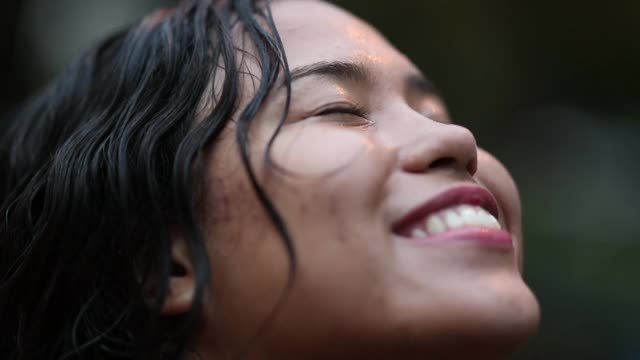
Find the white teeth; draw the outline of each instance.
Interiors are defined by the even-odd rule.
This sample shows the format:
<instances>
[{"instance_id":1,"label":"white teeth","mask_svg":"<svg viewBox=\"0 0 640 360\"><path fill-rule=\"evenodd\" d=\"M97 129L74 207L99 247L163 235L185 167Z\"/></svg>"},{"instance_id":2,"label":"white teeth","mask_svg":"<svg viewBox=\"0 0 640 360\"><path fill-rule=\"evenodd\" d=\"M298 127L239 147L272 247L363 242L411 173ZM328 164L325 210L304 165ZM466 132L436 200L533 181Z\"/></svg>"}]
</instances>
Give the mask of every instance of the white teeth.
<instances>
[{"instance_id":1,"label":"white teeth","mask_svg":"<svg viewBox=\"0 0 640 360\"><path fill-rule=\"evenodd\" d=\"M434 235L445 231L451 229L467 226L477 226L500 229L501 226L495 217L482 208L477 206L463 205L456 205L432 214L428 217L424 223L416 225L411 231L411 237L418 238L424 238L430 235Z\"/></svg>"},{"instance_id":2,"label":"white teeth","mask_svg":"<svg viewBox=\"0 0 640 360\"><path fill-rule=\"evenodd\" d=\"M436 234L445 231L447 228L446 224L445 224L439 216L429 216L426 223L427 232L430 234Z\"/></svg>"},{"instance_id":3,"label":"white teeth","mask_svg":"<svg viewBox=\"0 0 640 360\"><path fill-rule=\"evenodd\" d=\"M478 225L488 226L486 227L500 228L500 226L497 220L490 214L485 211L482 210L478 212L478 216L480 220L481 223Z\"/></svg>"},{"instance_id":4,"label":"white teeth","mask_svg":"<svg viewBox=\"0 0 640 360\"><path fill-rule=\"evenodd\" d=\"M412 231L411 236L417 238L422 238L426 237L427 234L421 229L419 228L414 228Z\"/></svg>"},{"instance_id":5,"label":"white teeth","mask_svg":"<svg viewBox=\"0 0 640 360\"><path fill-rule=\"evenodd\" d=\"M480 218L478 215L478 211L476 208L469 205L463 205L458 208L458 211L460 215L460 216L466 224L479 225L481 225Z\"/></svg>"},{"instance_id":6,"label":"white teeth","mask_svg":"<svg viewBox=\"0 0 640 360\"><path fill-rule=\"evenodd\" d=\"M463 220L459 214L454 210L452 209L447 209L449 210L445 210L441 213L444 215L444 219L446 224L449 229L459 227L465 224Z\"/></svg>"}]
</instances>

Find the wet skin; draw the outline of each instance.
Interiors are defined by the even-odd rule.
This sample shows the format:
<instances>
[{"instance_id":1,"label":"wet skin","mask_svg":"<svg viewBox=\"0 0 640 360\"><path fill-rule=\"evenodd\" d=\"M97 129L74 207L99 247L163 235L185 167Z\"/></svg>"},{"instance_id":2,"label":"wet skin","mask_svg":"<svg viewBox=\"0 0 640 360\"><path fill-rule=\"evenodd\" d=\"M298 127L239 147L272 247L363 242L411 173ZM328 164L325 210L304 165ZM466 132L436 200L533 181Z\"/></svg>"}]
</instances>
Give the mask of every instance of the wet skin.
<instances>
[{"instance_id":1,"label":"wet skin","mask_svg":"<svg viewBox=\"0 0 640 360\"><path fill-rule=\"evenodd\" d=\"M450 120L443 102L417 67L368 24L337 7L318 1L281 1L273 4L273 13L294 78L290 114L271 151L276 167L265 166L262 155L283 111L286 96L283 88L276 89L265 103L252 128L251 154L258 178L287 224L295 245L297 264L293 285L276 317L270 320L264 334L252 339L275 307L289 278L290 263L281 237L258 202L241 165L232 122L208 153L207 189L202 214L213 276L205 301L204 318L193 345L206 358L223 358L244 349L248 359L383 359L502 358L534 333L540 317L537 301L521 276L522 246L520 203L516 187L504 165L476 145L473 133ZM453 187L472 183L488 189L498 201L500 225L513 236L513 247L496 247L473 241L452 241L421 245L394 232L393 223L420 204ZM247 99L252 92L251 80L247 76L244 89ZM248 69L256 66L246 59Z\"/></svg>"}]
</instances>

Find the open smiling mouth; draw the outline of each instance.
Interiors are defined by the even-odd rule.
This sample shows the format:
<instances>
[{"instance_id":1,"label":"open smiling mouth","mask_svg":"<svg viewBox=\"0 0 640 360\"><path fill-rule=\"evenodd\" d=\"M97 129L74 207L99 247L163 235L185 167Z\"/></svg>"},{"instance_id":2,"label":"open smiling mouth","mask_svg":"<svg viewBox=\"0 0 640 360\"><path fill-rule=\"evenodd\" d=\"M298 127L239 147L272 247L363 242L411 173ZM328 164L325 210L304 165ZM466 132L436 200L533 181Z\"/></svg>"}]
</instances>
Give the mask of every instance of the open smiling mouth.
<instances>
[{"instance_id":1,"label":"open smiling mouth","mask_svg":"<svg viewBox=\"0 0 640 360\"><path fill-rule=\"evenodd\" d=\"M433 198L419 205L402 217L393 227L393 232L403 238L420 243L428 243L445 242L459 240L472 241L484 244L505 247L513 247L513 242L510 234L503 229L498 219L498 206L496 201L489 191L477 185L466 184L454 187L439 194Z\"/></svg>"}]
</instances>

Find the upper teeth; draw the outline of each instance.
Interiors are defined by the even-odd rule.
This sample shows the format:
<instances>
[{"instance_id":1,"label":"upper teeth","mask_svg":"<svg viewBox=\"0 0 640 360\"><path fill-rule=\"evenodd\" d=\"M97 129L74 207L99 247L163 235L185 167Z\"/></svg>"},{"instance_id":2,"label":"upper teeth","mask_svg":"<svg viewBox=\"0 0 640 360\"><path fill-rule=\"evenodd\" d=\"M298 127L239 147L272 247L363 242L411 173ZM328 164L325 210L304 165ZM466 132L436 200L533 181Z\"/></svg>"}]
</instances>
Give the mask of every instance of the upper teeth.
<instances>
[{"instance_id":1,"label":"upper teeth","mask_svg":"<svg viewBox=\"0 0 640 360\"><path fill-rule=\"evenodd\" d=\"M411 236L421 238L443 232L450 229L472 225L500 229L501 227L496 218L481 207L468 205L456 205L431 214L423 221L415 225L411 231Z\"/></svg>"}]
</instances>

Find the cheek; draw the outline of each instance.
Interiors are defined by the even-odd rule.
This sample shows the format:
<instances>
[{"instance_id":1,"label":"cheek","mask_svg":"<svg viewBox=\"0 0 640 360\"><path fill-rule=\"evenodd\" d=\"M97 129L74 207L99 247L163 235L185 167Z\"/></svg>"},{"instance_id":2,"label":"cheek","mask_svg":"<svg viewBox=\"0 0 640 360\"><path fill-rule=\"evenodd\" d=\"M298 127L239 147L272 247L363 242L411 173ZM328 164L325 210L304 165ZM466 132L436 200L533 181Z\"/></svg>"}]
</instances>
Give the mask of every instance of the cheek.
<instances>
[{"instance_id":1,"label":"cheek","mask_svg":"<svg viewBox=\"0 0 640 360\"><path fill-rule=\"evenodd\" d=\"M367 208L375 207L384 195L384 184L392 171L397 158L397 152L380 139L374 132L344 128L338 126L310 123L286 128L278 135L270 153L276 166L264 168L263 179L275 201L289 203L284 208L297 208L292 204L309 205L312 211L330 211L334 209L347 209L364 213L370 213Z\"/></svg>"},{"instance_id":2,"label":"cheek","mask_svg":"<svg viewBox=\"0 0 640 360\"><path fill-rule=\"evenodd\" d=\"M289 173L305 177L323 177L339 171L354 162L356 158L368 149L370 143L362 133L328 125L299 123L286 127L277 137L272 148L271 155L277 165Z\"/></svg>"},{"instance_id":3,"label":"cheek","mask_svg":"<svg viewBox=\"0 0 640 360\"><path fill-rule=\"evenodd\" d=\"M522 231L521 208L520 199L516 184L510 174L502 163L486 151L478 149L478 170L475 177L493 193L499 203L501 216L503 216L510 232L516 237L518 241L517 248L519 261L519 265L522 266Z\"/></svg>"},{"instance_id":4,"label":"cheek","mask_svg":"<svg viewBox=\"0 0 640 360\"><path fill-rule=\"evenodd\" d=\"M201 207L203 227L206 239L212 277L205 301L203 339L212 346L240 346L242 341L252 336L276 305L280 294L286 286L289 268L289 259L281 239L263 210L240 160L237 146L232 135L220 141L210 152L207 159L208 169L203 203Z\"/></svg>"},{"instance_id":5,"label":"cheek","mask_svg":"<svg viewBox=\"0 0 640 360\"><path fill-rule=\"evenodd\" d=\"M506 218L509 223L519 223L521 214L519 194L515 182L503 164L490 154L483 150L478 150L478 172L476 176L484 185L488 187L497 198L505 214Z\"/></svg>"},{"instance_id":6,"label":"cheek","mask_svg":"<svg viewBox=\"0 0 640 360\"><path fill-rule=\"evenodd\" d=\"M375 270L363 265L375 263L372 257L379 260L382 249L361 243L370 239L371 223L380 223L371 218L379 212L379 202L385 182L395 163L396 153L370 133L318 125L286 129L278 135L272 149L272 158L276 166L268 167L262 162L267 136L255 136L251 145L255 170L271 201L282 216L293 239L300 265L297 282L305 284L302 291L304 300L289 307L306 310L308 298L324 299L328 306L335 306L340 300L331 297L328 290L348 273L352 281L343 281L346 288L369 283L366 276ZM211 298L216 300L207 305L209 322L214 328L211 333L221 337L246 338L261 324L276 304L287 283L290 262L281 237L262 208L241 165L236 146L232 139L217 144L209 159L208 192L204 208L205 226L213 275ZM225 313L214 313L217 307L225 307Z\"/></svg>"}]
</instances>

